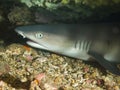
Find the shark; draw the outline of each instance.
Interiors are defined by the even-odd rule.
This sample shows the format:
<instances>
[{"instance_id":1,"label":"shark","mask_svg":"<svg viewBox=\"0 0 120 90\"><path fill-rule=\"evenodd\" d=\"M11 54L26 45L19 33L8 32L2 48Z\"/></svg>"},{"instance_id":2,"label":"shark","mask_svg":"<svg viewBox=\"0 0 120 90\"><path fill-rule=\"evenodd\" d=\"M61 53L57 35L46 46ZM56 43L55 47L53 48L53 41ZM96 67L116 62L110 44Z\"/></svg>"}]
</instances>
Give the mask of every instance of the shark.
<instances>
[{"instance_id":1,"label":"shark","mask_svg":"<svg viewBox=\"0 0 120 90\"><path fill-rule=\"evenodd\" d=\"M92 60L96 61L107 70L112 73L118 75L120 75L120 70L119 66L120 62L120 24L118 23L96 23L92 24L48 24L36 25L32 25L20 26L15 29L16 32L25 38L29 39L28 40L26 43L32 47L40 49L45 50L63 55L74 58L81 59L85 61L92 61Z\"/></svg>"}]
</instances>

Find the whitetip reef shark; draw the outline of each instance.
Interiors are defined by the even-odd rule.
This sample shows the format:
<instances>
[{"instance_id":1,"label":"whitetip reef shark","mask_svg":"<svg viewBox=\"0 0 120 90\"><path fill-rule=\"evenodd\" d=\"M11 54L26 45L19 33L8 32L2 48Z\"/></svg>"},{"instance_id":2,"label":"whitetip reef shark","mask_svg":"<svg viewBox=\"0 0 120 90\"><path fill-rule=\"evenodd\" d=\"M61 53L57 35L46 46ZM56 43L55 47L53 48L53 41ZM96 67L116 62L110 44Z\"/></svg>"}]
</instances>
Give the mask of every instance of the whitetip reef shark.
<instances>
[{"instance_id":1,"label":"whitetip reef shark","mask_svg":"<svg viewBox=\"0 0 120 90\"><path fill-rule=\"evenodd\" d=\"M86 61L90 61L91 59L89 58L94 58L99 64L112 73L118 75L120 75L120 69L118 68L118 64L120 64L120 24L106 23L98 23L96 24L75 24L77 25L71 24L52 24L34 25L30 25L17 27L15 30L18 34L22 35L25 38L27 38L32 41L27 41L27 44L33 47L49 51L57 53L63 55L75 58L81 59Z\"/></svg>"}]
</instances>

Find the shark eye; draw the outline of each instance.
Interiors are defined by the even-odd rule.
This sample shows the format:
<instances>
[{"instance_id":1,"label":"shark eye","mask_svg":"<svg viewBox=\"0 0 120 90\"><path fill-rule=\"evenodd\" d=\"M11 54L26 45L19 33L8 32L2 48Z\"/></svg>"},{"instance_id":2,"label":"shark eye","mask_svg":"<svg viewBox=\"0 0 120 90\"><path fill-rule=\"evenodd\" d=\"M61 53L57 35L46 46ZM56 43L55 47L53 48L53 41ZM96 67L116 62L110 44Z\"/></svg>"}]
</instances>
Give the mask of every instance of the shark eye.
<instances>
[{"instance_id":1,"label":"shark eye","mask_svg":"<svg viewBox=\"0 0 120 90\"><path fill-rule=\"evenodd\" d=\"M43 35L42 33L37 33L35 36L35 37L40 39L41 37L42 39Z\"/></svg>"}]
</instances>

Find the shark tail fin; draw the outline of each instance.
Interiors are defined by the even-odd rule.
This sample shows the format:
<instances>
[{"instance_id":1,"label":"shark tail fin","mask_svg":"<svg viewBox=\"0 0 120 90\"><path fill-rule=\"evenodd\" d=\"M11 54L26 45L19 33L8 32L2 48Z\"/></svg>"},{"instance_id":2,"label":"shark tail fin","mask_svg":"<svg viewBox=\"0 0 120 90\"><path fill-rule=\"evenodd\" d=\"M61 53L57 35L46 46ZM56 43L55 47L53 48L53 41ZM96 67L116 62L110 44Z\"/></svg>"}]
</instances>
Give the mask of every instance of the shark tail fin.
<instances>
[{"instance_id":1,"label":"shark tail fin","mask_svg":"<svg viewBox=\"0 0 120 90\"><path fill-rule=\"evenodd\" d=\"M114 63L110 62L105 59L104 58L103 56L95 52L91 51L89 51L88 54L95 58L99 64L112 73L118 75L120 75L120 69L118 68L116 63Z\"/></svg>"}]
</instances>

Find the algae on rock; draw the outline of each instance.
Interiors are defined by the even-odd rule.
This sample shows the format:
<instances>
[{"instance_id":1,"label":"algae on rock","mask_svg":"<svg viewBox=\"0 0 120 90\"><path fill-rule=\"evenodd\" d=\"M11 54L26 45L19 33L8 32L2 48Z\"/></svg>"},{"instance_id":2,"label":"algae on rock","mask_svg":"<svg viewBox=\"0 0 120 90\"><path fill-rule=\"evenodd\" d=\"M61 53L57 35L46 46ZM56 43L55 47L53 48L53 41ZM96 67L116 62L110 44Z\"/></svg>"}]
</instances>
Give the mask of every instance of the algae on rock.
<instances>
[{"instance_id":1,"label":"algae on rock","mask_svg":"<svg viewBox=\"0 0 120 90\"><path fill-rule=\"evenodd\" d=\"M63 18L60 18L65 20L65 21L69 19L72 20L78 20L80 17L81 19L95 17L96 15L96 18L100 18L105 16L105 17L115 13L120 12L120 0L110 0L112 1L106 0L20 0L20 2L24 3L29 7L34 7L41 8L41 7L46 9L54 13L56 16L61 17Z\"/></svg>"},{"instance_id":2,"label":"algae on rock","mask_svg":"<svg viewBox=\"0 0 120 90\"><path fill-rule=\"evenodd\" d=\"M14 23L25 24L30 24L28 23L32 22L32 17L33 19L32 14L30 11L27 7L16 7L14 8L13 8L11 12L8 14L8 18L10 22Z\"/></svg>"},{"instance_id":3,"label":"algae on rock","mask_svg":"<svg viewBox=\"0 0 120 90\"><path fill-rule=\"evenodd\" d=\"M0 3L1 7L4 8L4 11L7 17L4 18L7 20L9 19L9 21L15 24L17 23L17 25L25 25L35 21L38 23L45 22L45 23L50 22L50 23L54 21L59 23L60 22L64 22L71 23L88 21L89 22L93 21L98 21L103 20L110 16L119 13L120 15L120 0L84 0L16 0L4 0L4 2ZM4 19L0 13L0 22ZM42 9L48 11L48 14L44 13L43 10L39 10ZM27 10L26 8L23 8L27 6ZM37 14L37 15L35 14L36 12ZM38 14L39 13L41 14ZM39 17L41 18L38 18Z\"/></svg>"}]
</instances>

